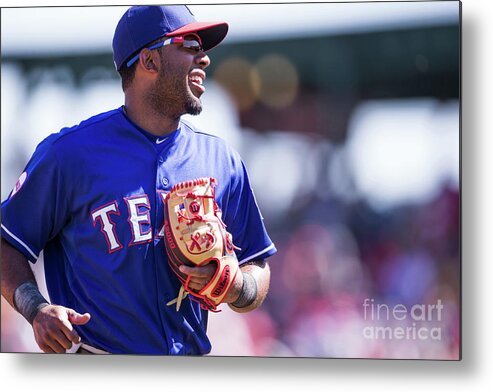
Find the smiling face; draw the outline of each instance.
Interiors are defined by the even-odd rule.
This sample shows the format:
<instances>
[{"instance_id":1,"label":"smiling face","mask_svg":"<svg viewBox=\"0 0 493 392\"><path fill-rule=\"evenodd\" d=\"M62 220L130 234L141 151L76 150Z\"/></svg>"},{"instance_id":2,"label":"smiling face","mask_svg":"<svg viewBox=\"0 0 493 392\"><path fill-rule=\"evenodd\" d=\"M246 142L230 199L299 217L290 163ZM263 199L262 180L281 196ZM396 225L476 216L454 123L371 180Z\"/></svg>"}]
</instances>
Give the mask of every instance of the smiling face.
<instances>
[{"instance_id":1,"label":"smiling face","mask_svg":"<svg viewBox=\"0 0 493 392\"><path fill-rule=\"evenodd\" d=\"M203 84L206 77L204 69L210 64L210 60L206 54L201 50L197 51L193 49L186 48L179 44L173 44L162 48L159 52L160 54L160 66L158 76L152 88L148 91L147 98L148 102L155 111L174 118L177 118L186 113L194 115L198 115L202 110L202 105L200 98L205 91Z\"/></svg>"}]
</instances>

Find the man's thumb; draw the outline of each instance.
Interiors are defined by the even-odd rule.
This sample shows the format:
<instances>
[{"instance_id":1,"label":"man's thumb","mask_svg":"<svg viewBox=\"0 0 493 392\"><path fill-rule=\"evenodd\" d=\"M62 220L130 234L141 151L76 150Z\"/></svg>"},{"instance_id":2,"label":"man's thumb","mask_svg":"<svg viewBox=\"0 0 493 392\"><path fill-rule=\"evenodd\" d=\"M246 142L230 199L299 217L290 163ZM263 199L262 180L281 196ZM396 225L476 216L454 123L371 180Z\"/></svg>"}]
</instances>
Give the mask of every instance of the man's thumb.
<instances>
[{"instance_id":1,"label":"man's thumb","mask_svg":"<svg viewBox=\"0 0 493 392\"><path fill-rule=\"evenodd\" d=\"M90 319L91 317L89 313L82 314L78 313L73 310L70 309L68 313L69 318L69 322L72 324L79 325L83 325L87 323Z\"/></svg>"}]
</instances>

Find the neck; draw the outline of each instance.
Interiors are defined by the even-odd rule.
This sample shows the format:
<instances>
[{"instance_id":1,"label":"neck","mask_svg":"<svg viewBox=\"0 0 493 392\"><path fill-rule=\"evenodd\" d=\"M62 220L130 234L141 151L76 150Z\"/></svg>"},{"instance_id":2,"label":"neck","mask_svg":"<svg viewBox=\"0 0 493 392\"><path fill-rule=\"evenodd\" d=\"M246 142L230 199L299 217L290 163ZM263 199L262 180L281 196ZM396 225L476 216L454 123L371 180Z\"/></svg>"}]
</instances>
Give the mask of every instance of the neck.
<instances>
[{"instance_id":1,"label":"neck","mask_svg":"<svg viewBox=\"0 0 493 392\"><path fill-rule=\"evenodd\" d=\"M147 105L143 104L142 100L135 100L128 96L126 96L124 109L127 116L136 124L143 129L152 134L158 136L164 136L173 132L178 128L180 117L172 118L165 113L158 113Z\"/></svg>"}]
</instances>

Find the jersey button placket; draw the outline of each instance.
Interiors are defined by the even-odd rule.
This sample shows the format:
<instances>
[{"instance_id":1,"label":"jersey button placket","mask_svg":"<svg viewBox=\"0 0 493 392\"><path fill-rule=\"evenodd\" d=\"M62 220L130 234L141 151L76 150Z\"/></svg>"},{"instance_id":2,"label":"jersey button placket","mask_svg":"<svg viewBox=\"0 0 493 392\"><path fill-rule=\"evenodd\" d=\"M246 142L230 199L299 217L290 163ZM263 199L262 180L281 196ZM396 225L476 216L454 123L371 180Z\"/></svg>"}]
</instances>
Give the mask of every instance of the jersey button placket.
<instances>
[{"instance_id":1,"label":"jersey button placket","mask_svg":"<svg viewBox=\"0 0 493 392\"><path fill-rule=\"evenodd\" d=\"M164 159L161 155L158 159L158 165L159 167L158 172L160 177L160 181L159 181L162 187L167 188L169 184L169 179L163 175L164 170L163 166L162 166L164 162Z\"/></svg>"}]
</instances>

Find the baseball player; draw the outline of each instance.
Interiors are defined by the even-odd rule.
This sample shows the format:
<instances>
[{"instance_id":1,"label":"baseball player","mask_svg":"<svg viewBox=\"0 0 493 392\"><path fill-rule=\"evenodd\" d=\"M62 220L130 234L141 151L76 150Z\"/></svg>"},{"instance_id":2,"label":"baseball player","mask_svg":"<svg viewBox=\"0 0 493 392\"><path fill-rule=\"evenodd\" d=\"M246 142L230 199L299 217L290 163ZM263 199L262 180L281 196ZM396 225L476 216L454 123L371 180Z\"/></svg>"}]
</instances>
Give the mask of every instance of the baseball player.
<instances>
[{"instance_id":1,"label":"baseball player","mask_svg":"<svg viewBox=\"0 0 493 392\"><path fill-rule=\"evenodd\" d=\"M228 267L221 271L221 277L230 281L218 283L212 293L227 287L219 299L238 312L252 311L261 304L268 291L270 271L265 259L277 252L266 231L250 185L246 169L239 155L221 139L199 131L180 118L184 113L199 114L202 109L200 98L204 91L205 70L211 61L205 52L220 43L227 34L228 26L225 22L197 22L186 6L137 6L127 10L117 25L113 40L113 59L121 78L125 99L124 106L95 116L50 136L40 143L8 198L2 204L2 295L32 326L37 344L45 353L63 353L67 350L88 353L202 355L211 351L211 344L205 332L210 308L193 296L203 291L217 274L218 268L211 263L176 267L186 279L186 293L179 298L180 306L176 306L178 292L183 294L183 282L169 263L165 242L173 233L165 230L164 213L168 193L195 178L214 179L214 214L219 214L233 240L240 271L232 276ZM45 276L51 303L41 295L28 262L35 263L43 250ZM205 220L198 215L201 210L194 204L191 208L194 220Z\"/></svg>"}]
</instances>

